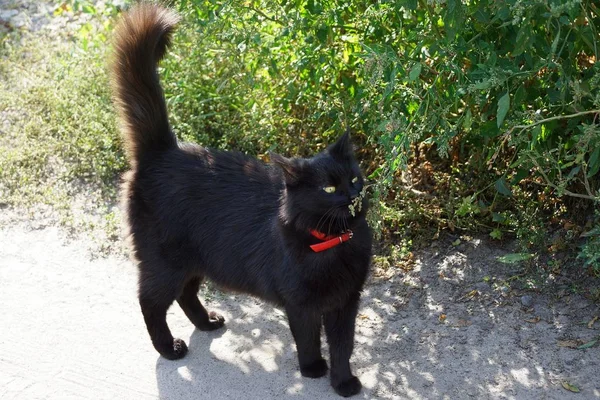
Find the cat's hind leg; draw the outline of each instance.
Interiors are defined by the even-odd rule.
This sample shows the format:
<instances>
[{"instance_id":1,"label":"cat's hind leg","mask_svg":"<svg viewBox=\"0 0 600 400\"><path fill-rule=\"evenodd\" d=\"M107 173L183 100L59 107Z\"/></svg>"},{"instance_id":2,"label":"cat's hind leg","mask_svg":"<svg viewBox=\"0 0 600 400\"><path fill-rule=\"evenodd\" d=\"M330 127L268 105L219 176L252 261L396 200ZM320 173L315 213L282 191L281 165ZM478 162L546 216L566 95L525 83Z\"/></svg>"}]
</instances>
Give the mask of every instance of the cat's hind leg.
<instances>
[{"instance_id":1,"label":"cat's hind leg","mask_svg":"<svg viewBox=\"0 0 600 400\"><path fill-rule=\"evenodd\" d=\"M181 308L192 323L200 330L205 331L209 331L221 328L224 324L224 317L212 311L208 312L201 303L197 296L202 277L194 277L186 283L181 294L177 300Z\"/></svg>"}]
</instances>

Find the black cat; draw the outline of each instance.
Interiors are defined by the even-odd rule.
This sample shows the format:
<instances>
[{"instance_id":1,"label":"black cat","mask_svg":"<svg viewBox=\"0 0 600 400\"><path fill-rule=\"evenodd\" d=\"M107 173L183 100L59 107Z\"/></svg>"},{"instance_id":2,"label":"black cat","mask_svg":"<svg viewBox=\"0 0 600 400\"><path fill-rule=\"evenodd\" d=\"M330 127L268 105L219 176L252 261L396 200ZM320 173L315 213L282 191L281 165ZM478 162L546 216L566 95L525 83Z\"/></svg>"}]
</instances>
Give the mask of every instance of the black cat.
<instances>
[{"instance_id":1,"label":"black cat","mask_svg":"<svg viewBox=\"0 0 600 400\"><path fill-rule=\"evenodd\" d=\"M169 125L166 107L156 68L166 50L178 16L156 5L139 4L124 15L115 33L114 90L131 167L124 180L123 196L134 254L139 266L139 302L154 347L164 358L177 359L186 355L187 345L180 339L174 339L166 323L167 310L175 299L198 330L212 330L224 326L223 317L204 308L196 295L205 276L221 287L254 295L285 308L296 345L302 375L314 378L326 375L327 365L320 352L320 332L323 323L330 350L331 384L339 395L349 396L359 392L362 384L351 372L349 361L353 348L355 324L361 289L367 276L371 255L371 232L365 220L366 204L362 191L364 182L346 133L323 152L309 159L287 158L273 154L270 165L240 153L213 150L191 144L178 143Z\"/></svg>"}]
</instances>

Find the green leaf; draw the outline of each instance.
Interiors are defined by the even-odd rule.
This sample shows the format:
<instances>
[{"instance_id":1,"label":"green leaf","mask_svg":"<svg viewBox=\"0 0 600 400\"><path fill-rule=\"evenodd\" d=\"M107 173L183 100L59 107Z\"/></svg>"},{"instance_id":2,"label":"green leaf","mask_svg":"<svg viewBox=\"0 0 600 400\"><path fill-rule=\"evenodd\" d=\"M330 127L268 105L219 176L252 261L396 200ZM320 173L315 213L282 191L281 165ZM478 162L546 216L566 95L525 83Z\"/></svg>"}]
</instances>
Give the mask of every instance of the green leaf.
<instances>
[{"instance_id":1,"label":"green leaf","mask_svg":"<svg viewBox=\"0 0 600 400\"><path fill-rule=\"evenodd\" d=\"M576 386L572 384L567 381L564 381L561 383L563 387L564 388L569 391L576 393L580 393L580 389Z\"/></svg>"},{"instance_id":2,"label":"green leaf","mask_svg":"<svg viewBox=\"0 0 600 400\"><path fill-rule=\"evenodd\" d=\"M577 347L577 349L585 349L589 348L593 346L598 342L599 338L598 338L591 340L591 341Z\"/></svg>"},{"instance_id":3,"label":"green leaf","mask_svg":"<svg viewBox=\"0 0 600 400\"><path fill-rule=\"evenodd\" d=\"M279 69L277 65L277 63L275 59L271 59L270 62L270 66L268 70L270 76L275 77L278 75L279 75Z\"/></svg>"},{"instance_id":4,"label":"green leaf","mask_svg":"<svg viewBox=\"0 0 600 400\"><path fill-rule=\"evenodd\" d=\"M533 35L530 23L528 19L525 19L522 24L522 25L517 34L515 48L512 53L513 57L515 57L523 53L528 46L530 40L536 35Z\"/></svg>"},{"instance_id":5,"label":"green leaf","mask_svg":"<svg viewBox=\"0 0 600 400\"><path fill-rule=\"evenodd\" d=\"M96 14L96 9L91 5L83 5L82 8L82 12L89 14Z\"/></svg>"},{"instance_id":6,"label":"green leaf","mask_svg":"<svg viewBox=\"0 0 600 400\"><path fill-rule=\"evenodd\" d=\"M421 63L416 63L411 70L409 74L409 81L416 81L419 77L421 73L422 69L422 67Z\"/></svg>"},{"instance_id":7,"label":"green leaf","mask_svg":"<svg viewBox=\"0 0 600 400\"><path fill-rule=\"evenodd\" d=\"M519 168L514 176L511 181L512 186L513 185L517 184L523 179L528 176L529 176L529 170L524 168Z\"/></svg>"},{"instance_id":8,"label":"green leaf","mask_svg":"<svg viewBox=\"0 0 600 400\"><path fill-rule=\"evenodd\" d=\"M319 41L321 44L325 44L327 41L329 32L329 28L324 24L323 23L316 31L316 36Z\"/></svg>"},{"instance_id":9,"label":"green leaf","mask_svg":"<svg viewBox=\"0 0 600 400\"><path fill-rule=\"evenodd\" d=\"M600 147L594 150L591 155L589 159L588 166L588 171L587 173L589 178L593 177L598 171L600 168Z\"/></svg>"},{"instance_id":10,"label":"green leaf","mask_svg":"<svg viewBox=\"0 0 600 400\"><path fill-rule=\"evenodd\" d=\"M472 113L470 108L467 108L464 118L463 124L463 128L467 131L468 131L471 129L472 123Z\"/></svg>"},{"instance_id":11,"label":"green leaf","mask_svg":"<svg viewBox=\"0 0 600 400\"><path fill-rule=\"evenodd\" d=\"M571 170L566 179L569 180L573 178L574 176L578 174L581 168L581 166L576 166Z\"/></svg>"},{"instance_id":12,"label":"green leaf","mask_svg":"<svg viewBox=\"0 0 600 400\"><path fill-rule=\"evenodd\" d=\"M501 133L494 120L490 120L480 125L480 134L485 137L488 138L492 138L497 136Z\"/></svg>"},{"instance_id":13,"label":"green leaf","mask_svg":"<svg viewBox=\"0 0 600 400\"><path fill-rule=\"evenodd\" d=\"M492 230L489 235L492 239L500 240L502 237L502 231L496 228L497 229Z\"/></svg>"},{"instance_id":14,"label":"green leaf","mask_svg":"<svg viewBox=\"0 0 600 400\"><path fill-rule=\"evenodd\" d=\"M527 95L524 85L520 85L516 92L515 93L512 100L513 104L513 108L517 107L523 103Z\"/></svg>"},{"instance_id":15,"label":"green leaf","mask_svg":"<svg viewBox=\"0 0 600 400\"><path fill-rule=\"evenodd\" d=\"M570 24L570 20L569 19L566 15L562 15L559 19L559 22L563 25L568 25Z\"/></svg>"},{"instance_id":16,"label":"green leaf","mask_svg":"<svg viewBox=\"0 0 600 400\"><path fill-rule=\"evenodd\" d=\"M418 1L416 0L401 0L397 3L399 6L403 6L405 7L409 10L416 10L418 6Z\"/></svg>"},{"instance_id":17,"label":"green leaf","mask_svg":"<svg viewBox=\"0 0 600 400\"><path fill-rule=\"evenodd\" d=\"M510 107L510 96L508 92L507 92L499 99L498 103L497 116L497 125L499 129L500 127L504 121L505 118Z\"/></svg>"},{"instance_id":18,"label":"green leaf","mask_svg":"<svg viewBox=\"0 0 600 400\"><path fill-rule=\"evenodd\" d=\"M497 12L496 17L501 20L504 21L506 21L513 17L511 17L511 11L508 6L505 5L504 7L500 8Z\"/></svg>"},{"instance_id":19,"label":"green leaf","mask_svg":"<svg viewBox=\"0 0 600 400\"><path fill-rule=\"evenodd\" d=\"M561 32L560 25L556 36L552 44L551 49L551 54L554 55L556 54L557 47L559 42Z\"/></svg>"},{"instance_id":20,"label":"green leaf","mask_svg":"<svg viewBox=\"0 0 600 400\"><path fill-rule=\"evenodd\" d=\"M443 17L443 20L446 31L446 34L449 39L453 39L461 28L463 23L464 17L461 1L457 0L447 0L446 7L446 11Z\"/></svg>"},{"instance_id":21,"label":"green leaf","mask_svg":"<svg viewBox=\"0 0 600 400\"><path fill-rule=\"evenodd\" d=\"M595 38L596 34L589 27L585 27L581 29L580 34L580 38L585 42L588 47L590 51L594 51L595 47L594 43L597 42Z\"/></svg>"},{"instance_id":22,"label":"green leaf","mask_svg":"<svg viewBox=\"0 0 600 400\"><path fill-rule=\"evenodd\" d=\"M512 196L512 193L508 185L504 179L505 178L499 178L495 183L495 187L497 191L501 194L505 196Z\"/></svg>"},{"instance_id":23,"label":"green leaf","mask_svg":"<svg viewBox=\"0 0 600 400\"><path fill-rule=\"evenodd\" d=\"M490 88L491 86L491 82L488 80L482 80L484 81L477 82L474 86L475 89L482 90L486 90Z\"/></svg>"},{"instance_id":24,"label":"green leaf","mask_svg":"<svg viewBox=\"0 0 600 400\"><path fill-rule=\"evenodd\" d=\"M495 222L503 224L507 221L507 218L505 214L504 213L500 213L492 212L492 218L493 222Z\"/></svg>"},{"instance_id":25,"label":"green leaf","mask_svg":"<svg viewBox=\"0 0 600 400\"><path fill-rule=\"evenodd\" d=\"M509 264L514 264L531 259L534 255L535 254L529 253L511 253L506 255L498 257L497 256L497 260L502 263Z\"/></svg>"},{"instance_id":26,"label":"green leaf","mask_svg":"<svg viewBox=\"0 0 600 400\"><path fill-rule=\"evenodd\" d=\"M532 138L531 140L530 147L532 150L537 146L535 145L542 141L542 127L541 125L537 125L531 131Z\"/></svg>"},{"instance_id":27,"label":"green leaf","mask_svg":"<svg viewBox=\"0 0 600 400\"><path fill-rule=\"evenodd\" d=\"M473 196L469 196L464 198L460 206L456 211L456 215L462 217L468 214L473 213L477 213L480 211L478 206L474 203L475 197Z\"/></svg>"}]
</instances>

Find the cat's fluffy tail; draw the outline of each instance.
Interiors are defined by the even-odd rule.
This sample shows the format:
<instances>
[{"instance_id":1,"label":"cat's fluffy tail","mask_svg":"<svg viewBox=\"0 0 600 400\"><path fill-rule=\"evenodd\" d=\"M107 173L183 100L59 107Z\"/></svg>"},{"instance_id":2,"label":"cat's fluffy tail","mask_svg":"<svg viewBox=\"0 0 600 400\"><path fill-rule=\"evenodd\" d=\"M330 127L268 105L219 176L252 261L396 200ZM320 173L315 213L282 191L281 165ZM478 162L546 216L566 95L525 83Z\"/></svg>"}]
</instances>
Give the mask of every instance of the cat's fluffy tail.
<instances>
[{"instance_id":1,"label":"cat's fluffy tail","mask_svg":"<svg viewBox=\"0 0 600 400\"><path fill-rule=\"evenodd\" d=\"M166 104L157 71L158 63L164 55L169 44L172 32L179 19L175 13L162 7L146 3L140 3L124 14L115 31L114 46L114 60L112 64L113 90L128 153L131 163L135 165L143 158L177 145L176 139L169 125Z\"/></svg>"}]
</instances>

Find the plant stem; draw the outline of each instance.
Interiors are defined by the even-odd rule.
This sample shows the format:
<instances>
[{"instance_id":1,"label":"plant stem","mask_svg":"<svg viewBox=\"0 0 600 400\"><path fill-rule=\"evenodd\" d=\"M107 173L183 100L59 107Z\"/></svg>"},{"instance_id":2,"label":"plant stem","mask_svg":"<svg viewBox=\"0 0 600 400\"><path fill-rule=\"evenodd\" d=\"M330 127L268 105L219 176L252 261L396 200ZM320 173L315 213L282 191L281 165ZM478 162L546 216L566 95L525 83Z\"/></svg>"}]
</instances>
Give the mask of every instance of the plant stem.
<instances>
[{"instance_id":1,"label":"plant stem","mask_svg":"<svg viewBox=\"0 0 600 400\"><path fill-rule=\"evenodd\" d=\"M527 129L535 126L541 124L557 120L574 118L590 114L600 114L600 109L595 109L597 110L592 110L584 111L573 114L563 115L546 118L527 125L517 125L512 127L509 131L509 133L516 129Z\"/></svg>"},{"instance_id":2,"label":"plant stem","mask_svg":"<svg viewBox=\"0 0 600 400\"><path fill-rule=\"evenodd\" d=\"M250 10L258 14L264 18L268 20L283 26L285 26L285 24L281 21L273 17L271 17L267 15L262 11L253 7L249 6L242 6L242 8L245 8Z\"/></svg>"},{"instance_id":3,"label":"plant stem","mask_svg":"<svg viewBox=\"0 0 600 400\"><path fill-rule=\"evenodd\" d=\"M550 180L541 167L535 158L530 155L529 157L538 170L538 171L542 176L546 182L546 184L556 190L560 191L561 189ZM590 200L596 202L600 200L598 197L572 192L566 189L563 189L563 193L569 196L579 198Z\"/></svg>"}]
</instances>

